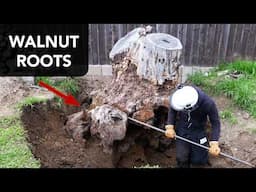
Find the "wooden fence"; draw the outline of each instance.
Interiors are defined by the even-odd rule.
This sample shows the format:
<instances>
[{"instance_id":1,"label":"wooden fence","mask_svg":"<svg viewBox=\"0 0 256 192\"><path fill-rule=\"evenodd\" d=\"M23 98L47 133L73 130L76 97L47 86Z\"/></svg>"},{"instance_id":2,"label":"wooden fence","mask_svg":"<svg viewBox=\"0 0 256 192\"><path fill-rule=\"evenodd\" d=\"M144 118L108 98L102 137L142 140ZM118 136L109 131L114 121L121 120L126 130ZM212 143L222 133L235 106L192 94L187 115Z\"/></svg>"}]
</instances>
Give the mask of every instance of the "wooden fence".
<instances>
[{"instance_id":1,"label":"wooden fence","mask_svg":"<svg viewBox=\"0 0 256 192\"><path fill-rule=\"evenodd\" d=\"M149 24L154 27L154 32L161 32L170 34L180 39L183 46L183 51L181 59L182 64L186 66L215 66L221 62L232 61L238 59L247 59L254 60L256 57L256 24ZM108 55L115 42L130 31L139 26L145 26L145 24L89 24L89 34L88 48L89 52L88 56L89 64L110 64Z\"/></svg>"}]
</instances>

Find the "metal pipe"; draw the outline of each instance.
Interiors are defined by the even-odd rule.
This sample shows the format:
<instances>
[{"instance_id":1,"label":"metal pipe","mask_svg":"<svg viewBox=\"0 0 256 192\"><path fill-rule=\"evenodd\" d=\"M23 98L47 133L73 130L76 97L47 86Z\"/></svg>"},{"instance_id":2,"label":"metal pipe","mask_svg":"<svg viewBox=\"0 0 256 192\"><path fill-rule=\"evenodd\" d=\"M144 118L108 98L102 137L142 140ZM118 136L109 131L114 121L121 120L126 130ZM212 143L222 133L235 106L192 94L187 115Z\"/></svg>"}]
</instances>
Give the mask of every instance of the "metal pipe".
<instances>
[{"instance_id":1,"label":"metal pipe","mask_svg":"<svg viewBox=\"0 0 256 192\"><path fill-rule=\"evenodd\" d=\"M156 127L143 122L142 122L130 117L127 118L132 121L145 126L157 131L165 134L165 130L161 129ZM220 152L220 156L221 155L225 157L229 158L236 161L247 165L254 168L256 167L250 163L243 160L241 160L237 158L230 155L226 154L222 152ZM205 149L208 150L210 150L208 149L210 148L205 146L190 140L177 135L175 135L175 138L179 139L184 141L195 145Z\"/></svg>"}]
</instances>

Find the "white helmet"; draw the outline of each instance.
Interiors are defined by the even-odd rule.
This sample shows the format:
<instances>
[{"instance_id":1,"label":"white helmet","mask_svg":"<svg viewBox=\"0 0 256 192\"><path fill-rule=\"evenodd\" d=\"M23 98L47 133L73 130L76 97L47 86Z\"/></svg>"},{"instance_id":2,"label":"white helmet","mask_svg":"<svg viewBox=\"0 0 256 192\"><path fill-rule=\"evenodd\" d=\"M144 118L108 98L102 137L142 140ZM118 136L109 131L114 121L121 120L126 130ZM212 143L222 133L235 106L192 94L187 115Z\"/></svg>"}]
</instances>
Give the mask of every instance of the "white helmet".
<instances>
[{"instance_id":1,"label":"white helmet","mask_svg":"<svg viewBox=\"0 0 256 192\"><path fill-rule=\"evenodd\" d=\"M170 99L170 103L172 108L177 111L181 111L186 110L190 111L194 110L198 101L198 97L199 97L197 90L194 87L190 86L185 86L181 88L174 92Z\"/></svg>"}]
</instances>

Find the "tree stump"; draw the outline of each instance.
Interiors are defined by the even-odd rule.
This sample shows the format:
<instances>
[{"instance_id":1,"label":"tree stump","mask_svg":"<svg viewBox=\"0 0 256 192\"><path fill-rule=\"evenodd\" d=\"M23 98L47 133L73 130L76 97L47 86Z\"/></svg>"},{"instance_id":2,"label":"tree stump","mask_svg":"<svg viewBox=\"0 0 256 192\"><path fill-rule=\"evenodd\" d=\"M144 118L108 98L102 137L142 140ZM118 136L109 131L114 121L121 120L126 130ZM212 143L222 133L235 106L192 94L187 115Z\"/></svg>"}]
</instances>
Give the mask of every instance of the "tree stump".
<instances>
[{"instance_id":1,"label":"tree stump","mask_svg":"<svg viewBox=\"0 0 256 192\"><path fill-rule=\"evenodd\" d=\"M124 139L126 133L127 119L127 114L109 105L103 105L97 107L90 112L91 114L92 121L90 129L92 135L98 135L98 136L102 141L104 152L108 153L112 153L112 148L114 141Z\"/></svg>"},{"instance_id":2,"label":"tree stump","mask_svg":"<svg viewBox=\"0 0 256 192\"><path fill-rule=\"evenodd\" d=\"M169 105L169 97L171 93L180 81L181 74L180 73L181 66L179 61L181 54L182 46L179 40L171 35L160 33L151 33L152 28L148 26L135 29L119 40L115 45L109 55L112 63L113 73L112 81L102 90L92 91L91 96L93 99L86 116L90 116L90 129L91 135L97 135L103 142L104 149L111 148L115 140L124 140L127 130L127 115L141 121L158 126L163 128L166 122ZM73 121L72 118L68 120Z\"/></svg>"},{"instance_id":3,"label":"tree stump","mask_svg":"<svg viewBox=\"0 0 256 192\"><path fill-rule=\"evenodd\" d=\"M133 30L117 42L110 53L110 58L112 59L113 75L112 81L105 89L94 92L93 97L93 102L92 106L96 106L104 104L108 104L117 108L138 120L146 122L154 117L154 111L158 109L160 106L169 107L169 96L171 92L177 85L180 81L180 65L179 61L181 53L182 46L179 40L167 34L157 33L148 34L151 29L149 26L145 28L138 28Z\"/></svg>"}]
</instances>

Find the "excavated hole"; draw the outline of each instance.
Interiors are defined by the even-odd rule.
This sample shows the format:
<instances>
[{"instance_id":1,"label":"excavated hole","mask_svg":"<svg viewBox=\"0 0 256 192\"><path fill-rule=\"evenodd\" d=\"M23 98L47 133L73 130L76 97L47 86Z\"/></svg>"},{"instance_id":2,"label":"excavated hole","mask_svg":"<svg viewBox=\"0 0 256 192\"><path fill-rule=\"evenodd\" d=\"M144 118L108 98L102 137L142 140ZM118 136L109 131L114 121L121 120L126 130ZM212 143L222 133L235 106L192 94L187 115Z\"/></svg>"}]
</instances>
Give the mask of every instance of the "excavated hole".
<instances>
[{"instance_id":1,"label":"excavated hole","mask_svg":"<svg viewBox=\"0 0 256 192\"><path fill-rule=\"evenodd\" d=\"M174 147L169 146L174 144L167 141L163 135L134 124L128 123L128 127L125 139L121 141L114 142L114 151L112 155L104 153L99 139L88 134L84 134L84 137L87 141L83 143L73 140L70 136L63 128L67 120L67 116L71 114L82 110L82 108L77 108L64 106L60 108L53 101L49 101L46 103L40 103L23 108L21 119L28 134L28 140L31 145L32 152L36 158L40 159L41 167L50 168L67 168L71 167L78 168L90 167L97 168L128 167L126 168L138 167L148 165L157 165L161 167L173 167L175 164L175 154ZM156 115L154 121L154 125L159 126L165 117L161 115L160 111L162 110L161 107L155 111Z\"/></svg>"},{"instance_id":2,"label":"excavated hole","mask_svg":"<svg viewBox=\"0 0 256 192\"><path fill-rule=\"evenodd\" d=\"M24 126L28 134L28 140L31 145L32 152L36 158L40 159L41 167L46 168L112 168L116 167L121 168L128 168L139 167L147 165L163 167L175 167L176 163L175 146L174 140L167 139L163 134L153 130L129 122L125 139L114 142L114 151L112 155L104 153L99 139L88 134L84 134L84 138L88 141L82 143L74 140L63 128L68 115L82 110L82 108L77 108L64 106L60 108L55 105L54 101L49 101L46 103L42 103L36 104L32 107L24 107L21 118ZM168 110L165 106L160 106L154 110L155 116L152 124L163 129L167 119ZM227 161L227 159L219 158L213 167L232 167L233 165L231 161Z\"/></svg>"}]
</instances>

